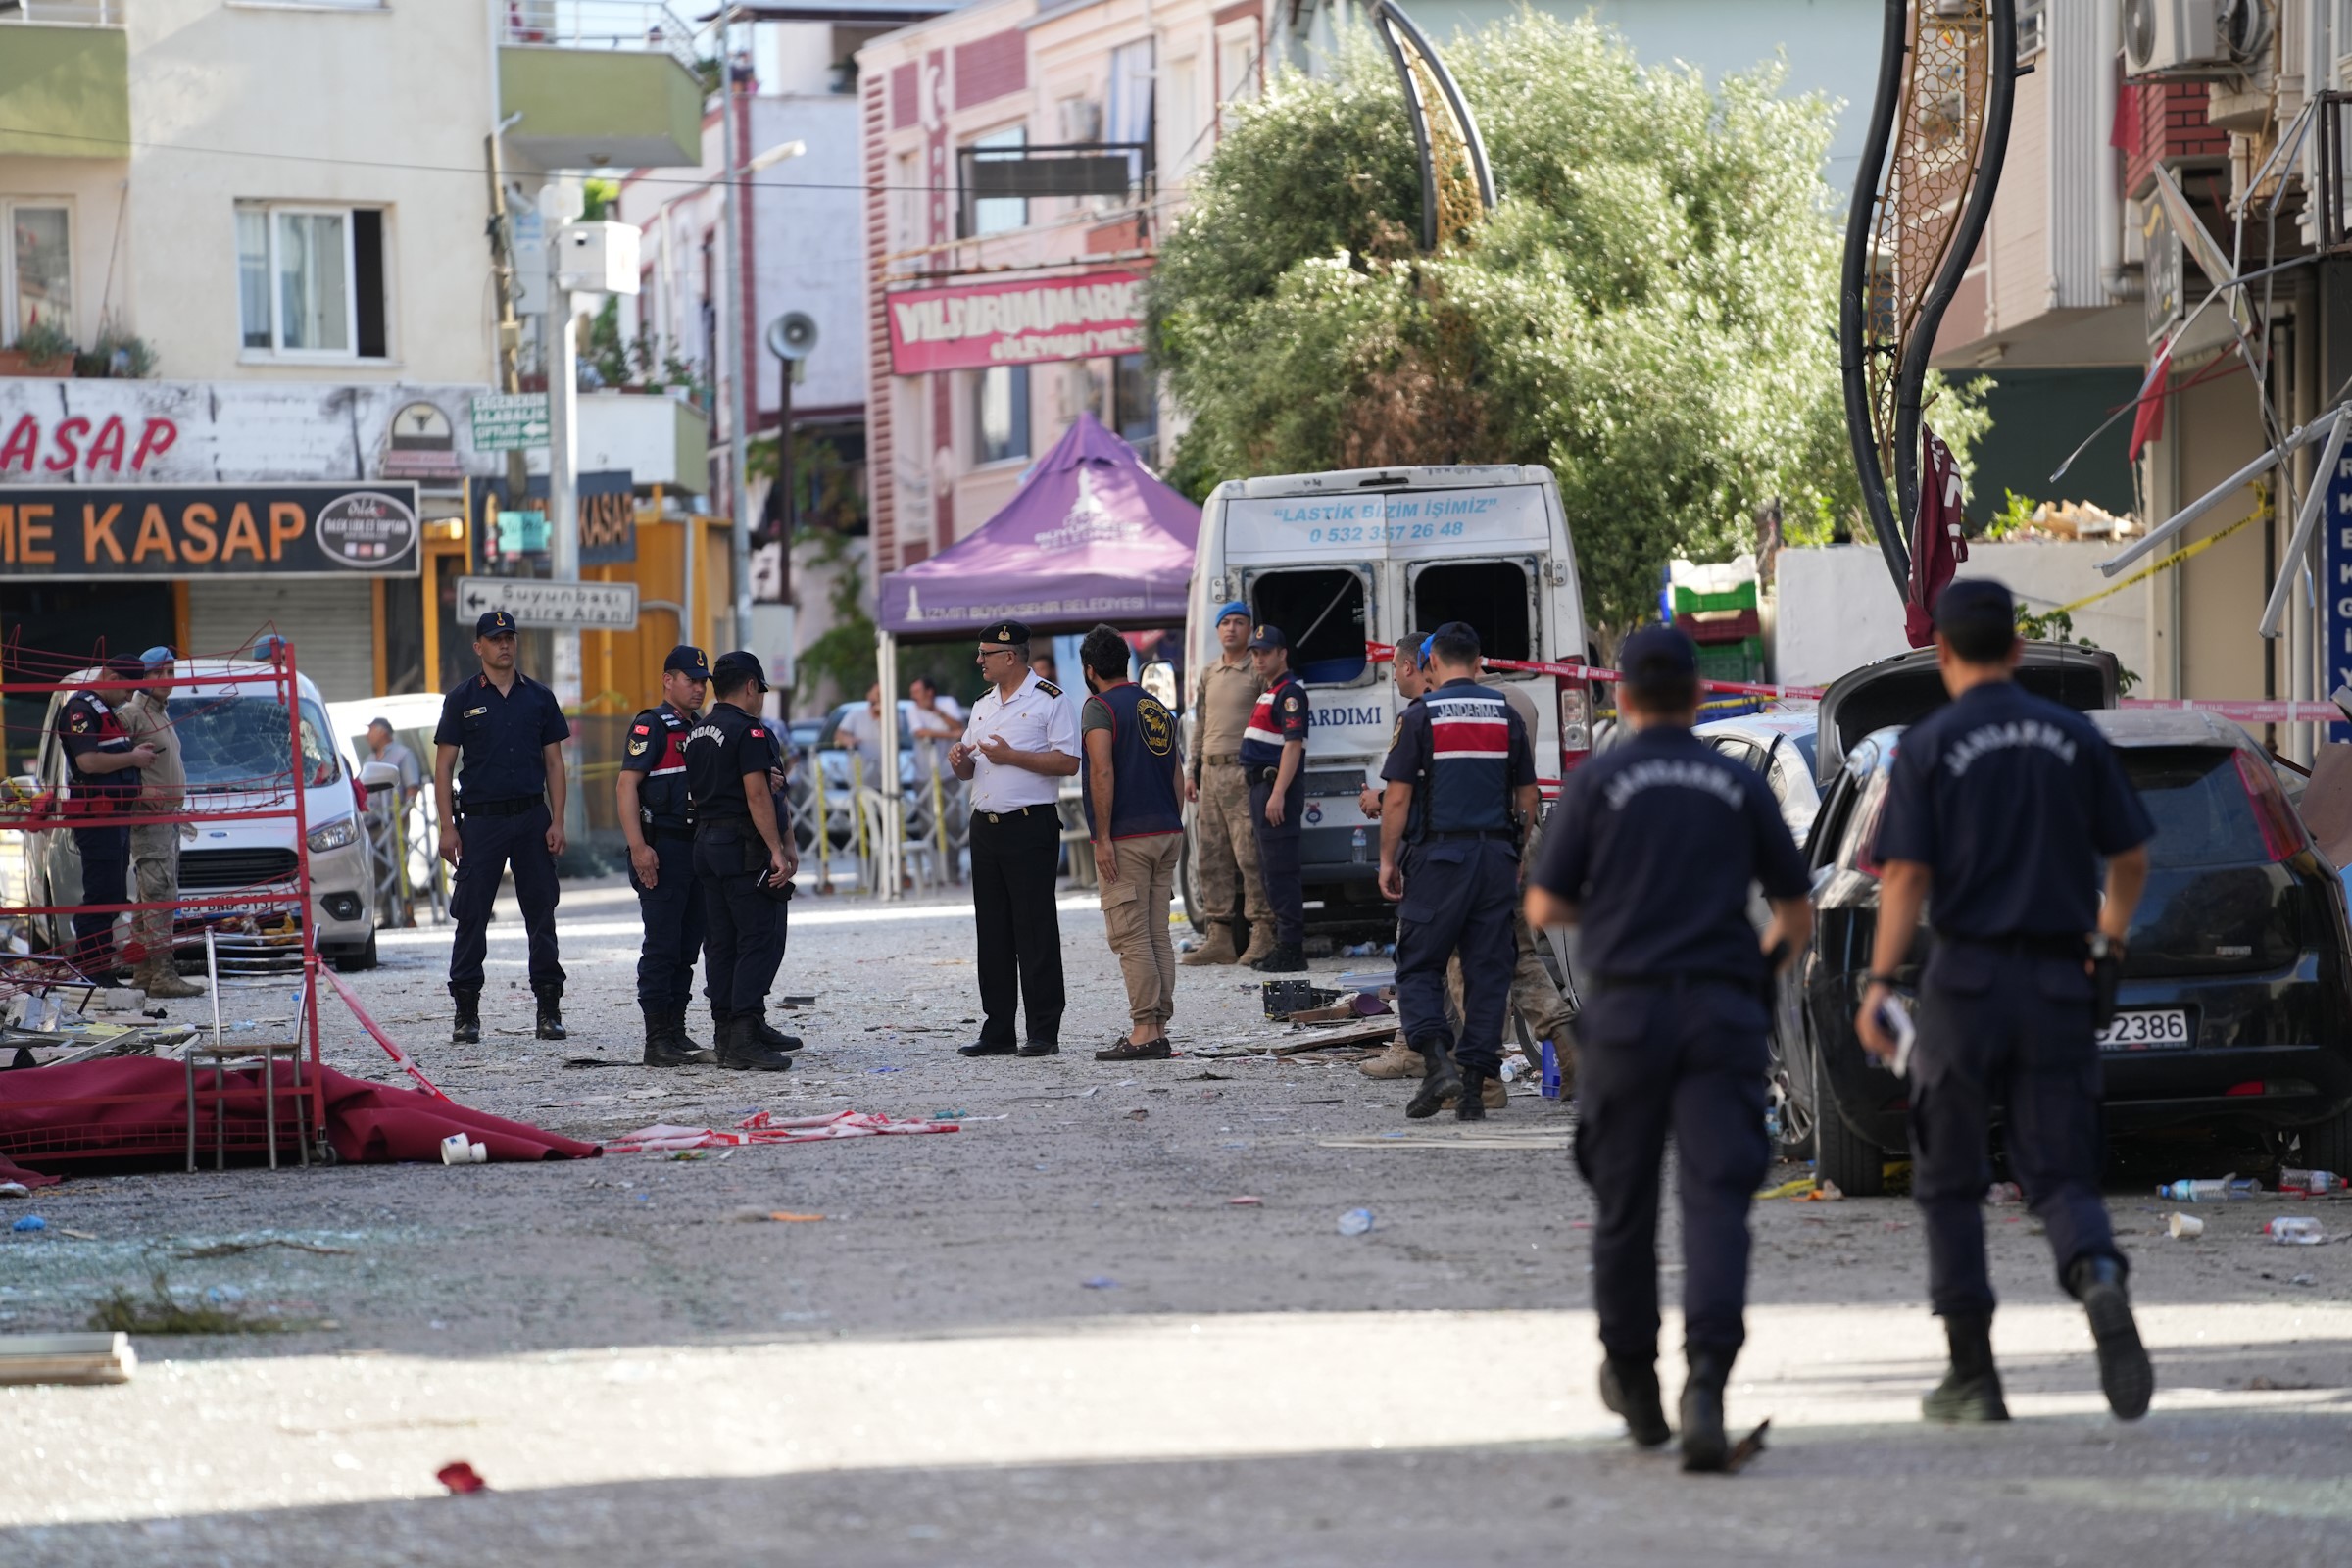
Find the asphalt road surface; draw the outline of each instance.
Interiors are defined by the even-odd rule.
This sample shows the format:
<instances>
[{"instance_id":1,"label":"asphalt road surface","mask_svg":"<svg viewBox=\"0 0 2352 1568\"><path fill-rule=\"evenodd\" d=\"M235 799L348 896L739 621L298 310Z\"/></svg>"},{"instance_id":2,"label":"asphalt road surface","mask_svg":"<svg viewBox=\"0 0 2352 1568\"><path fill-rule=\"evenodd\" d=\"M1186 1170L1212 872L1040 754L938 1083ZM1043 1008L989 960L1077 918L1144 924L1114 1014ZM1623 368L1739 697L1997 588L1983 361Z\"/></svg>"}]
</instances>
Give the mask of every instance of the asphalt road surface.
<instances>
[{"instance_id":1,"label":"asphalt road surface","mask_svg":"<svg viewBox=\"0 0 2352 1568\"><path fill-rule=\"evenodd\" d=\"M1597 1402L1587 1257L1591 1201L1566 1153L1574 1111L1525 1091L1480 1128L1403 1119L1407 1085L1365 1080L1351 1062L1191 1054L1165 1063L1097 1064L1125 1008L1091 896L1066 896L1061 914L1072 1004L1058 1059L957 1058L977 1015L967 908L803 899L779 990L819 999L781 1020L810 1046L787 1076L638 1068L634 905L624 887L570 886L563 909L571 1043L535 1042L513 910L495 924L482 1048L446 1046L445 932L388 933L382 970L352 978L364 1002L455 1099L591 1140L656 1122L726 1127L754 1109L959 1116L955 1134L530 1165L368 1167L84 1178L0 1206L49 1220L41 1238L0 1233L0 1333L79 1328L109 1291L167 1292L274 1331L139 1340L140 1373L123 1388L0 1388L0 1564L749 1562L1008 1565L1640 1562L2331 1564L2352 1560L2352 1316L2346 1250L2264 1244L2272 1202L2210 1206L2202 1240L2172 1241L2147 1184L2120 1178L2111 1194L2160 1382L2151 1416L2126 1428L2104 1412L2082 1326L2021 1209L1993 1209L1996 1341L2016 1421L2004 1431L1927 1430L1916 1405L1942 1363L1907 1200L1759 1203L1751 1336L1731 1390L1735 1425L1771 1420L1768 1449L1737 1477L1684 1478L1670 1456L1635 1453ZM1276 1040L1245 971L1184 969L1173 1034L1193 1054ZM393 1082L384 1054L330 1007L329 1063ZM491 1490L453 1497L434 1474L463 1459ZM2186 1144L2162 1154L2196 1175L2224 1156ZM2296 1206L2352 1234L2352 1201ZM1668 1299L1680 1275L1672 1217L1665 1227ZM1373 1209L1369 1234L1342 1236L1340 1215Z\"/></svg>"}]
</instances>

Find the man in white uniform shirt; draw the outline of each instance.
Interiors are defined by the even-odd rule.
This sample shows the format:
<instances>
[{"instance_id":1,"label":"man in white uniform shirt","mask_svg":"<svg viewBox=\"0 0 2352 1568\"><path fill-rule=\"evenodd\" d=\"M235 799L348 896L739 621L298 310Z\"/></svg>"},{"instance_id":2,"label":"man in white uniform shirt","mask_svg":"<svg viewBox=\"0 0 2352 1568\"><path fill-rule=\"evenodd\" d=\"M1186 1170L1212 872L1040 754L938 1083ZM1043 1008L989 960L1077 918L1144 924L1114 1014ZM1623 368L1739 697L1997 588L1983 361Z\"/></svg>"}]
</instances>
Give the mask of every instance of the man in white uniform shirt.
<instances>
[{"instance_id":1,"label":"man in white uniform shirt","mask_svg":"<svg viewBox=\"0 0 2352 1568\"><path fill-rule=\"evenodd\" d=\"M979 1040L957 1049L964 1056L1055 1054L1065 999L1054 893L1060 849L1059 781L1081 769L1077 712L1056 685L1030 670L1030 629L1021 622L1004 619L982 631L976 662L993 687L974 704L963 737L947 755L955 776L969 783L970 853L983 1023ZM1016 1005L1025 1011L1026 1033L1014 1030Z\"/></svg>"}]
</instances>

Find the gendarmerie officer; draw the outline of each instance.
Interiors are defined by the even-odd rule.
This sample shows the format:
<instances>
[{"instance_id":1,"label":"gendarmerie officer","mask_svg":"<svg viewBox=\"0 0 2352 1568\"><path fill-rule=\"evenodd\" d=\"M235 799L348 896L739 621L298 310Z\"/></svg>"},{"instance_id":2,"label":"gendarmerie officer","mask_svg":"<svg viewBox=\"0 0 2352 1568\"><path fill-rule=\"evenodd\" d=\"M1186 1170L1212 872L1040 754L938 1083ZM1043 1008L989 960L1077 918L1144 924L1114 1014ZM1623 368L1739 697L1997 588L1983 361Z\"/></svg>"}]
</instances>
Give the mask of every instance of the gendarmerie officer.
<instances>
[{"instance_id":1,"label":"gendarmerie officer","mask_svg":"<svg viewBox=\"0 0 2352 1568\"><path fill-rule=\"evenodd\" d=\"M1895 1053L1877 1013L1910 960L1923 908L1931 907L1935 938L1920 983L1909 1095L1914 1195L1925 1220L1932 1309L1945 1320L1950 1370L1922 1405L1927 1418L1953 1422L2008 1419L1988 1338L1994 1298L1985 1265L1982 1204L1990 1177L1986 1144L1988 1106L2005 1102L2004 1148L2033 1213L2043 1225L2061 1283L2086 1309L2107 1402L2126 1421L2145 1414L2155 1384L2126 1295L2127 1267L2099 1194L2101 1073L2095 1037L2099 982L2111 983L2146 876L2153 822L2103 738L2080 713L2023 691L2012 678L2020 649L2012 595L1995 581L1952 584L1933 608L1938 662L1951 703L1905 731L1895 758L1874 849L1882 868L1875 956L1857 1025L1864 1047L1885 1059Z\"/></svg>"},{"instance_id":2,"label":"gendarmerie officer","mask_svg":"<svg viewBox=\"0 0 2352 1568\"><path fill-rule=\"evenodd\" d=\"M87 687L74 692L59 709L56 726L70 770L62 809L70 823L80 865L83 906L113 906L128 903L129 829L111 820L138 813L142 782L140 769L157 761L156 748L129 735L116 709L129 691L125 683L142 678L145 669L137 659L115 658L102 664ZM74 939L72 963L84 977L105 984L117 983L118 961L113 941L116 909L94 908L71 916Z\"/></svg>"},{"instance_id":3,"label":"gendarmerie officer","mask_svg":"<svg viewBox=\"0 0 2352 1568\"><path fill-rule=\"evenodd\" d=\"M1485 1119L1485 1084L1499 1075L1500 1039L1516 956L1511 919L1519 898L1518 825L1533 819L1539 804L1538 778L1526 724L1499 692L1477 683L1482 652L1474 629L1453 621L1434 632L1428 646L1428 688L1403 710L1383 772L1380 883L1384 896L1399 901L1396 989L1405 1036L1427 1064L1422 1083L1406 1108L1408 1116L1426 1119L1453 1096L1460 1120ZM1457 1044L1447 1021L1447 964L1458 953L1462 975L1462 1031Z\"/></svg>"},{"instance_id":4,"label":"gendarmerie officer","mask_svg":"<svg viewBox=\"0 0 2352 1568\"><path fill-rule=\"evenodd\" d=\"M1655 1246L1663 1151L1670 1131L1676 1144L1683 1227L1686 1382L1681 1400L1684 1469L1720 1470L1728 1460L1723 1404L1724 1384L1744 1338L1749 1204L1773 1158L1765 1128L1769 955L1802 947L1813 924L1804 863L1760 774L1708 749L1690 732L1699 704L1695 648L1674 627L1646 627L1626 638L1619 704L1632 737L1570 774L1544 833L1544 852L1526 898L1530 925L1583 924L1582 964L1591 984L1576 1025L1580 1109L1575 1158L1596 1197L1593 1293L1604 1355L1600 1396L1643 1447L1669 1441L1655 1367L1659 1319ZM1751 883L1760 883L1773 914L1761 941L1747 914Z\"/></svg>"},{"instance_id":5,"label":"gendarmerie officer","mask_svg":"<svg viewBox=\"0 0 2352 1568\"><path fill-rule=\"evenodd\" d=\"M703 947L705 912L696 877L685 752L689 734L699 719L710 673L704 651L683 645L672 649L663 662L662 703L635 715L628 732L616 783L617 814L628 847L632 887L639 901L643 932L636 992L646 1027L644 1060L647 1065L669 1066L713 1062L716 1056L687 1037L686 1024L695 961ZM706 995L710 975L705 966Z\"/></svg>"},{"instance_id":6,"label":"gendarmerie officer","mask_svg":"<svg viewBox=\"0 0 2352 1568\"><path fill-rule=\"evenodd\" d=\"M757 656L739 650L721 656L711 669L711 708L690 733L685 752L694 829L694 864L705 907L704 947L714 1020L718 1066L778 1072L790 1068L792 1057L763 1038L764 1003L786 950L786 907L799 858L788 821L779 815L773 778L783 756L773 726L757 711L768 685Z\"/></svg>"},{"instance_id":7,"label":"gendarmerie officer","mask_svg":"<svg viewBox=\"0 0 2352 1568\"><path fill-rule=\"evenodd\" d=\"M452 1043L477 1044L487 927L501 879L511 862L527 939L529 979L537 1004L536 1036L544 1041L567 1038L560 1010L565 974L559 960L555 914L560 896L555 858L564 851L564 815L566 781L560 749L570 728L552 691L516 670L516 622L508 612L494 611L477 617L474 646L482 670L448 693L434 735L436 799L444 804L439 852L456 869L449 909L456 924L447 982L455 1004ZM462 794L452 784L453 767L462 782Z\"/></svg>"},{"instance_id":8,"label":"gendarmerie officer","mask_svg":"<svg viewBox=\"0 0 2352 1568\"><path fill-rule=\"evenodd\" d=\"M1055 1055L1065 996L1054 890L1060 852L1059 780L1080 771L1076 706L1031 668L1029 627L1006 619L982 631L975 662L993 687L972 706L963 739L949 751L950 769L970 784L969 838L983 1024L977 1041L957 1049L964 1055ZM1015 1036L1016 1006L1025 1010L1026 1034Z\"/></svg>"},{"instance_id":9,"label":"gendarmerie officer","mask_svg":"<svg viewBox=\"0 0 2352 1568\"><path fill-rule=\"evenodd\" d=\"M1250 964L1259 972L1294 972L1305 970L1300 848L1304 801L1303 751L1312 716L1305 687L1290 672L1288 639L1278 626L1259 624L1248 645L1255 672L1266 685L1256 700L1238 754L1250 789L1250 818L1267 899L1277 930L1274 950Z\"/></svg>"}]
</instances>

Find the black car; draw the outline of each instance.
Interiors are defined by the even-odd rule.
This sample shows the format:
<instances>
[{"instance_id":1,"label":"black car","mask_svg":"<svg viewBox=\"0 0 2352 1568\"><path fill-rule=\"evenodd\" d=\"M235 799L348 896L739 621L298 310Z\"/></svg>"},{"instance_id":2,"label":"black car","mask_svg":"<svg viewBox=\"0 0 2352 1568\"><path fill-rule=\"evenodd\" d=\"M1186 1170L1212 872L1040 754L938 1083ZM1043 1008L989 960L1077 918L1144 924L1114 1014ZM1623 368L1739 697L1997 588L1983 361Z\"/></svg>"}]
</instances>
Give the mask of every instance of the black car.
<instances>
[{"instance_id":1,"label":"black car","mask_svg":"<svg viewBox=\"0 0 2352 1568\"><path fill-rule=\"evenodd\" d=\"M2315 849L2264 753L2238 725L2203 712L2101 710L2078 700L2113 746L2157 824L2148 884L2132 928L2117 1018L2103 1035L2106 1126L2117 1133L2186 1123L2233 1123L2266 1134L2299 1134L2302 1164L2340 1171L2352 1163L2352 942L2342 883ZM1835 686L1823 706L1824 804L1807 845L1818 920L1814 942L1781 982L1774 1027L1774 1088L1786 1135L1812 1148L1820 1174L1856 1197L1883 1192L1883 1162L1906 1152L1906 1084L1865 1056L1852 1024L1872 956L1878 910L1878 869L1870 855L1901 728L1885 726L1855 740L1834 711ZM2026 681L2063 699L2096 694L2073 661L2027 664ZM1900 975L1903 990L1915 984L1933 939L1924 923ZM1871 702L1869 717L1890 714L1891 704Z\"/></svg>"}]
</instances>

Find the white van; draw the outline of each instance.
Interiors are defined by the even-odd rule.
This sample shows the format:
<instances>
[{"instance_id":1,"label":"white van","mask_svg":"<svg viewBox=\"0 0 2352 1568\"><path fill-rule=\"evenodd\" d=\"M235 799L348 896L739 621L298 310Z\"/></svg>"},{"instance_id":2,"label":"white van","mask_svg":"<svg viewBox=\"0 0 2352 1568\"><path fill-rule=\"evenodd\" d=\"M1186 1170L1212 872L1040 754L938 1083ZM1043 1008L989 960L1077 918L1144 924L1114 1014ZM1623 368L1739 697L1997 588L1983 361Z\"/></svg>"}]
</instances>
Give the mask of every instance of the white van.
<instances>
[{"instance_id":1,"label":"white van","mask_svg":"<svg viewBox=\"0 0 2352 1568\"><path fill-rule=\"evenodd\" d=\"M334 732L318 690L309 678L298 675L314 931L319 952L343 969L373 967L377 957L367 829L351 744ZM222 677L268 673L268 663L202 659L179 661L168 705L188 775L188 809L196 814L257 808L252 781L286 771L291 729L273 686ZM196 838L182 841L178 878L183 895L286 885L296 869L295 822L291 814L281 818L195 823ZM12 836L24 840L30 905L71 905L81 898L80 862L72 832L62 827ZM57 712L67 699L99 672L84 669L52 697L44 720L35 778L22 784L62 794L67 764L56 731ZM71 941L60 918L51 921L51 941ZM181 925L196 926L202 911L182 911Z\"/></svg>"},{"instance_id":2,"label":"white van","mask_svg":"<svg viewBox=\"0 0 2352 1568\"><path fill-rule=\"evenodd\" d=\"M1394 917L1377 893L1378 832L1358 810L1357 793L1385 759L1398 706L1388 666L1367 657L1367 643L1395 644L1458 619L1476 628L1488 658L1583 662L1589 650L1573 546L1552 474L1543 466L1488 466L1357 470L1227 481L1212 493L1203 511L1188 605L1186 679L1220 657L1213 619L1220 605L1237 600L1249 604L1253 622L1280 626L1291 642L1291 666L1312 696L1301 854L1308 909L1322 923ZM1555 797L1561 776L1586 759L1591 743L1590 693L1585 683L1511 671L1493 678L1527 694L1539 718L1534 743L1544 796Z\"/></svg>"}]
</instances>

